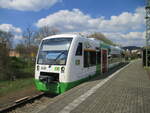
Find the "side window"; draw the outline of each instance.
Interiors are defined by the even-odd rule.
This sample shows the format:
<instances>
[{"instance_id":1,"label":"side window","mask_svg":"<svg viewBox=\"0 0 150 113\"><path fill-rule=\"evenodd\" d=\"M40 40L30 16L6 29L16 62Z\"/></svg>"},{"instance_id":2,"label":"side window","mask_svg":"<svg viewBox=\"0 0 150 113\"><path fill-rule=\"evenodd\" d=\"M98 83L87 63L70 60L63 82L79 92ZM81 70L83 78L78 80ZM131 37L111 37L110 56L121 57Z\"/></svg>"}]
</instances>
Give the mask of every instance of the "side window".
<instances>
[{"instance_id":1,"label":"side window","mask_svg":"<svg viewBox=\"0 0 150 113\"><path fill-rule=\"evenodd\" d=\"M89 60L88 56L89 56L87 51L84 51L84 67L89 67Z\"/></svg>"},{"instance_id":2,"label":"side window","mask_svg":"<svg viewBox=\"0 0 150 113\"><path fill-rule=\"evenodd\" d=\"M90 66L95 66L96 64L96 52L92 51L90 52L89 53L90 57L89 55L90 61Z\"/></svg>"},{"instance_id":3,"label":"side window","mask_svg":"<svg viewBox=\"0 0 150 113\"><path fill-rule=\"evenodd\" d=\"M100 64L101 62L101 52L97 52L97 64Z\"/></svg>"},{"instance_id":4,"label":"side window","mask_svg":"<svg viewBox=\"0 0 150 113\"><path fill-rule=\"evenodd\" d=\"M76 55L77 56L82 56L82 43L79 43L77 48Z\"/></svg>"},{"instance_id":5,"label":"side window","mask_svg":"<svg viewBox=\"0 0 150 113\"><path fill-rule=\"evenodd\" d=\"M97 65L96 64L96 52L94 51L84 51L84 67L89 67Z\"/></svg>"}]
</instances>

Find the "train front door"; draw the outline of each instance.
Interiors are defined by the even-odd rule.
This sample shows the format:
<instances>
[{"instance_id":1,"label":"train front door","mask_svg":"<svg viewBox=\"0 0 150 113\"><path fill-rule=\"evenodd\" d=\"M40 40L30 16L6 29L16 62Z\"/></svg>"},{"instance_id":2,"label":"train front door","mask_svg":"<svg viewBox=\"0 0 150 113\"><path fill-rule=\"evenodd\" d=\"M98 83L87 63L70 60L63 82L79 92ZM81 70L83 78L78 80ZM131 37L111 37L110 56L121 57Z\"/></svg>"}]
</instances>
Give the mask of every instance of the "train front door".
<instances>
[{"instance_id":1,"label":"train front door","mask_svg":"<svg viewBox=\"0 0 150 113\"><path fill-rule=\"evenodd\" d=\"M102 49L101 52L101 72L103 73L107 72L108 68L108 58L107 60L108 51L106 49Z\"/></svg>"}]
</instances>

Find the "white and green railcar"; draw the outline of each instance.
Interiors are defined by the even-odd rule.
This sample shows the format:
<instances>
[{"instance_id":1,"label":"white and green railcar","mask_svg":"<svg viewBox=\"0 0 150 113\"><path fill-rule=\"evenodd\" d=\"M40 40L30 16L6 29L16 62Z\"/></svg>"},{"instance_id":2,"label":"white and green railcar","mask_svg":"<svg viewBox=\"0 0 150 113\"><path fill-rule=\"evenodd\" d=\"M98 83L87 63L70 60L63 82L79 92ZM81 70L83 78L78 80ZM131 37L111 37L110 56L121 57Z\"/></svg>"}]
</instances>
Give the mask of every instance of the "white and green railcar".
<instances>
[{"instance_id":1,"label":"white and green railcar","mask_svg":"<svg viewBox=\"0 0 150 113\"><path fill-rule=\"evenodd\" d=\"M103 43L99 40L98 40L91 38L84 37L80 35L74 34L62 34L60 35L54 35L43 39L41 42L38 53L36 62L35 75L35 80L36 88L41 91L55 93L59 94L64 92L81 83L88 80L92 77L96 76L100 76L100 72L101 73L107 72L110 67L113 67L116 62L118 63L122 60L117 60L117 56L121 57L121 49L119 48L114 49L114 47L108 45ZM114 58L113 57L113 56L115 56L115 60L109 60Z\"/></svg>"}]
</instances>

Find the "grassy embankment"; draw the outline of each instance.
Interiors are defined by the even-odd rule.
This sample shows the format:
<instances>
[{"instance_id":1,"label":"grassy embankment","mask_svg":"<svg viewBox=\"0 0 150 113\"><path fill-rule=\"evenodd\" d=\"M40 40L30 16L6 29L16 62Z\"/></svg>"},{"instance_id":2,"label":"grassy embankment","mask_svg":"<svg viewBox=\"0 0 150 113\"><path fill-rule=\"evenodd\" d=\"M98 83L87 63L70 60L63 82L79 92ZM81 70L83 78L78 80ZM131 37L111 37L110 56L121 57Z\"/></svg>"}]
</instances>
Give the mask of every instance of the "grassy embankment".
<instances>
[{"instance_id":1,"label":"grassy embankment","mask_svg":"<svg viewBox=\"0 0 150 113\"><path fill-rule=\"evenodd\" d=\"M26 88L34 86L34 82L33 78L21 78L23 79L18 79L14 81L0 81L0 96L3 96L13 92L24 90Z\"/></svg>"},{"instance_id":2,"label":"grassy embankment","mask_svg":"<svg viewBox=\"0 0 150 113\"><path fill-rule=\"evenodd\" d=\"M10 79L1 79L0 82L0 97L8 94L11 93L18 91L21 91L25 89L25 88L29 88L34 86L34 63L30 61L30 62L27 60L22 59L24 58L10 58L9 63L8 71L7 69L6 71L3 67L3 70L7 72L7 73L4 75L9 77L6 77ZM6 74L9 73L8 75Z\"/></svg>"}]
</instances>

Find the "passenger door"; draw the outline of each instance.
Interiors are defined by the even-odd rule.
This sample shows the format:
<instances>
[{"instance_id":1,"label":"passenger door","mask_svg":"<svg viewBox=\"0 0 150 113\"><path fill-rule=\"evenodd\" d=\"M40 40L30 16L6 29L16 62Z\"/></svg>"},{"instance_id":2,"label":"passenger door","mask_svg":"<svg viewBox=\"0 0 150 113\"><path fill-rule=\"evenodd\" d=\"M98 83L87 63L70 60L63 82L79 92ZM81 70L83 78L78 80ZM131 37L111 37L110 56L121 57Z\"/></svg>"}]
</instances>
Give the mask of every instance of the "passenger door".
<instances>
[{"instance_id":1,"label":"passenger door","mask_svg":"<svg viewBox=\"0 0 150 113\"><path fill-rule=\"evenodd\" d=\"M108 68L108 60L107 55L108 57L108 53L107 49L102 49L101 52L101 69L102 73L103 73L107 72Z\"/></svg>"}]
</instances>

